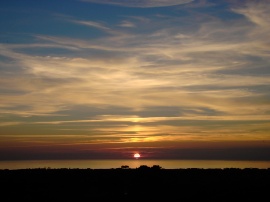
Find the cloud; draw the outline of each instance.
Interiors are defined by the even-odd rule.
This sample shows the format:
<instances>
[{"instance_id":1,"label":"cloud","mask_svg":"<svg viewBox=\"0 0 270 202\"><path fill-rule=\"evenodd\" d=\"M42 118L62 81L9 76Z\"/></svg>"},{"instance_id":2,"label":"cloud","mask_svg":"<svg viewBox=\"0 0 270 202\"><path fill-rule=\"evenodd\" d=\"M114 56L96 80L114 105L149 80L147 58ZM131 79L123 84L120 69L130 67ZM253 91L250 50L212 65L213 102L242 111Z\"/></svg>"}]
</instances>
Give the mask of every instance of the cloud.
<instances>
[{"instance_id":1,"label":"cloud","mask_svg":"<svg viewBox=\"0 0 270 202\"><path fill-rule=\"evenodd\" d=\"M105 4L109 4L121 6L132 7L158 7L171 6L183 4L189 3L193 1L194 0L127 0L129 1L125 0L82 0L80 1L89 2Z\"/></svg>"},{"instance_id":2,"label":"cloud","mask_svg":"<svg viewBox=\"0 0 270 202\"><path fill-rule=\"evenodd\" d=\"M263 28L269 29L268 25L270 24L269 16L269 12L270 6L268 1L248 1L248 2L245 7L240 7L233 9L234 11L247 17L250 21Z\"/></svg>"},{"instance_id":3,"label":"cloud","mask_svg":"<svg viewBox=\"0 0 270 202\"><path fill-rule=\"evenodd\" d=\"M0 110L2 117L16 116L13 123L7 118L1 124L3 131L13 130L9 126L17 126L31 124L40 129L24 132L35 134L43 129L55 134L84 134L83 138L76 141L80 143L107 142L169 141L198 140L221 140L238 140L244 137L249 140L263 140L269 129L269 59L269 23L266 16L267 5L247 4L245 7L231 9L230 14L238 14L237 20L225 20L211 16L202 18L192 15L182 17L168 16L163 18L154 16L146 18L127 17L114 24L102 23L100 21L67 19L68 22L99 29L112 35L103 35L81 39L69 36L64 37L40 35L34 37L32 44L1 44L1 57L10 58L11 62L1 62L3 70L0 76L1 103ZM141 29L123 29L135 25ZM77 112L77 106L84 108L81 112ZM38 117L39 121L33 121L32 117ZM61 55L58 50L66 50ZM171 107L173 110L161 110Z\"/></svg>"},{"instance_id":4,"label":"cloud","mask_svg":"<svg viewBox=\"0 0 270 202\"><path fill-rule=\"evenodd\" d=\"M118 25L121 27L123 27L132 28L137 26L133 23L129 21L125 20L123 21Z\"/></svg>"},{"instance_id":5,"label":"cloud","mask_svg":"<svg viewBox=\"0 0 270 202\"><path fill-rule=\"evenodd\" d=\"M25 93L17 96L5 95L7 102L1 102L7 106L24 101L23 105L32 105L28 108L19 108L28 110L25 114L29 113L46 114L61 111L67 106L78 105L101 106L112 105L121 107L127 106L133 109L141 109L151 106L164 106L168 105L187 107L206 107L229 114L242 113L249 115L253 112L252 106L260 104L260 110L264 111L268 107L268 103L263 103L264 93L248 89L261 85L269 85L269 80L267 76L255 74L246 75L242 73L244 69L251 68L254 64L259 65L259 61L252 61L254 56L267 60L265 52L257 47L262 40L247 34L257 29L252 25L246 26L245 21L243 27L238 25L214 20L202 23L197 31L183 34L181 26L172 28L167 19L158 22L160 29L144 34L134 32L133 34L123 34L85 40L70 38L46 36L37 36L40 44L24 45L2 45L2 55L12 58L17 64L22 72L12 79L2 79L2 85L10 89L12 85L11 81L15 79L20 85L13 86L14 91L18 90ZM38 47L42 49L49 47L67 49L74 52L64 57L59 57L36 55L30 55L21 51ZM100 23L92 21L73 21L77 23L98 28L106 31L110 29ZM55 99L51 106L44 106L39 100L45 100L49 98ZM31 85L27 80L30 74L34 78ZM237 105L238 101L242 102L241 106ZM115 32L123 33L115 28ZM230 24L230 30L226 29ZM21 110L17 110L18 115Z\"/></svg>"},{"instance_id":6,"label":"cloud","mask_svg":"<svg viewBox=\"0 0 270 202\"><path fill-rule=\"evenodd\" d=\"M107 31L111 29L105 26L100 23L95 22L91 21L85 21L73 20L72 22L83 25L93 27Z\"/></svg>"}]
</instances>

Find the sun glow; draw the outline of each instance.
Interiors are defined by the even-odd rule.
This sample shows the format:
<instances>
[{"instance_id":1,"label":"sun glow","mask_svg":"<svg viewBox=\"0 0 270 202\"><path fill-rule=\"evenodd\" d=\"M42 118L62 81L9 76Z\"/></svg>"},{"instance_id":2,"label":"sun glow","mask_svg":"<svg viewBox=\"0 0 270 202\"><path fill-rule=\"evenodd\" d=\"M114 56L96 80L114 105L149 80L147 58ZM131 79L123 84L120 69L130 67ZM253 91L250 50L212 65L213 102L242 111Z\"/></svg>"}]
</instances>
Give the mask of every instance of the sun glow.
<instances>
[{"instance_id":1,"label":"sun glow","mask_svg":"<svg viewBox=\"0 0 270 202\"><path fill-rule=\"evenodd\" d=\"M134 158L138 159L139 158L142 156L138 153L135 153L134 156Z\"/></svg>"}]
</instances>

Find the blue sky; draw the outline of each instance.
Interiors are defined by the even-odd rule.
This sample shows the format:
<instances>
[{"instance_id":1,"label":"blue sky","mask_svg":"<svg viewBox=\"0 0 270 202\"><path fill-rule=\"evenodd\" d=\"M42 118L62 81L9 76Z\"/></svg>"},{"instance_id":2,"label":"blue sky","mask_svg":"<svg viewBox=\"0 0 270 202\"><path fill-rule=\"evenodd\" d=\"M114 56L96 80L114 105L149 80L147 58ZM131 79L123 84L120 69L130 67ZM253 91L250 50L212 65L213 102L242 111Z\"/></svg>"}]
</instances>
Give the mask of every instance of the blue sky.
<instances>
[{"instance_id":1,"label":"blue sky","mask_svg":"<svg viewBox=\"0 0 270 202\"><path fill-rule=\"evenodd\" d=\"M144 158L252 159L269 159L270 153L270 93L270 67L270 41L269 37L270 25L269 17L270 5L268 0L222 1L200 0L142 0L138 1L110 0L57 0L53 1L9 0L1 3L0 14L0 97L0 159L103 158L130 158L134 152L140 152Z\"/></svg>"}]
</instances>

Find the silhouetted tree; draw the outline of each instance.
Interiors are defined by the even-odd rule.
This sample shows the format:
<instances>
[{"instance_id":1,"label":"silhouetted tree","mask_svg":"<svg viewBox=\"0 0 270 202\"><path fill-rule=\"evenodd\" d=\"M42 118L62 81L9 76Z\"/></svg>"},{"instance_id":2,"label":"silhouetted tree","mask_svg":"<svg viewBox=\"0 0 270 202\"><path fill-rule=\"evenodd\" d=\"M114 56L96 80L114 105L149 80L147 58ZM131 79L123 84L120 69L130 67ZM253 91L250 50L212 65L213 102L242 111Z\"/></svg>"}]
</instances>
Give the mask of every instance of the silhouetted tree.
<instances>
[{"instance_id":1,"label":"silhouetted tree","mask_svg":"<svg viewBox=\"0 0 270 202\"><path fill-rule=\"evenodd\" d=\"M144 170L149 169L151 168L146 165L142 165L137 169Z\"/></svg>"},{"instance_id":2,"label":"silhouetted tree","mask_svg":"<svg viewBox=\"0 0 270 202\"><path fill-rule=\"evenodd\" d=\"M160 170L162 167L158 165L154 165L150 168L156 170Z\"/></svg>"}]
</instances>

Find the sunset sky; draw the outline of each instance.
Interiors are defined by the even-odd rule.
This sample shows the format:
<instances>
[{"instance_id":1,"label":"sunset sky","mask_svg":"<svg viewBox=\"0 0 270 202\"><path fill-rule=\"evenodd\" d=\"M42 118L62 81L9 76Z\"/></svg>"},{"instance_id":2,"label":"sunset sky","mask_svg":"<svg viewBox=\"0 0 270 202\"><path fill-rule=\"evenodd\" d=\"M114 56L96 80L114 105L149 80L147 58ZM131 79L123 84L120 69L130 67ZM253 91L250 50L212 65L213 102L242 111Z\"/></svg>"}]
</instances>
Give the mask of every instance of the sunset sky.
<instances>
[{"instance_id":1,"label":"sunset sky","mask_svg":"<svg viewBox=\"0 0 270 202\"><path fill-rule=\"evenodd\" d=\"M133 158L133 154L137 152L145 159L159 158L166 159L215 159L270 160L270 0L52 0L3 0L0 9L0 160L37 159L112 159Z\"/></svg>"}]
</instances>

